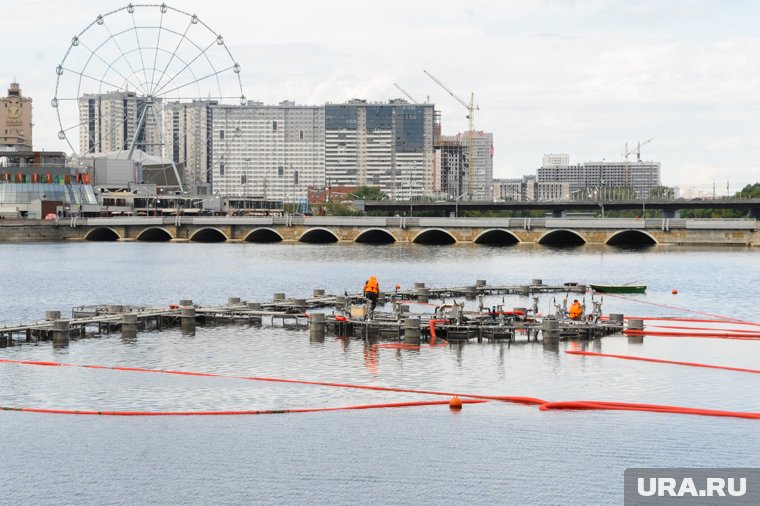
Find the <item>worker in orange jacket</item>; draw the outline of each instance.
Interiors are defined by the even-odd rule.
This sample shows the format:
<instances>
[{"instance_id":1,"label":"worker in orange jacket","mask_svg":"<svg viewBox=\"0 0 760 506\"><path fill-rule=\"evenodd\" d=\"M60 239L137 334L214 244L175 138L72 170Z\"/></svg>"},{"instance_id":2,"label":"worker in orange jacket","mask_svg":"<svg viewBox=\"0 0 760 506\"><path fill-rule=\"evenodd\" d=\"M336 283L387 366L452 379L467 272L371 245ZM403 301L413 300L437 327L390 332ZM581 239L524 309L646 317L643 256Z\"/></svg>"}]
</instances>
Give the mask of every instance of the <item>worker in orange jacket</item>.
<instances>
[{"instance_id":1,"label":"worker in orange jacket","mask_svg":"<svg viewBox=\"0 0 760 506\"><path fill-rule=\"evenodd\" d=\"M575 299L569 309L569 315L570 319L575 320L580 320L583 310L583 309L579 301Z\"/></svg>"},{"instance_id":2,"label":"worker in orange jacket","mask_svg":"<svg viewBox=\"0 0 760 506\"><path fill-rule=\"evenodd\" d=\"M364 292L364 296L371 301L371 312L375 312L374 311L376 307L379 294L379 284L377 278L374 276L370 276L370 278L365 282L363 290Z\"/></svg>"}]
</instances>

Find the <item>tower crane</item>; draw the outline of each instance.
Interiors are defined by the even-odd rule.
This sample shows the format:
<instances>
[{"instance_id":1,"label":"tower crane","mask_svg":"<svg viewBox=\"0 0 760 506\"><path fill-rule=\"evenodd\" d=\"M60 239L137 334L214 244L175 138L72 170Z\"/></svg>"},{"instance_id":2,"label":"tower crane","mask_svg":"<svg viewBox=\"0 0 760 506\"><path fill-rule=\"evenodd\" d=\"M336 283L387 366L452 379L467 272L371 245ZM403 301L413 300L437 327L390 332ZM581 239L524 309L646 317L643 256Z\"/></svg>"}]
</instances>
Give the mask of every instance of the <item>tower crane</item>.
<instances>
[{"instance_id":1,"label":"tower crane","mask_svg":"<svg viewBox=\"0 0 760 506\"><path fill-rule=\"evenodd\" d=\"M625 158L626 163L629 155L635 152L637 156L637 162L641 162L641 158L640 151L641 147L647 144L653 140L653 138L649 138L649 139L643 142L639 141L635 151L631 150L629 151L628 147L628 143L625 144L625 152L622 154Z\"/></svg>"},{"instance_id":2,"label":"tower crane","mask_svg":"<svg viewBox=\"0 0 760 506\"><path fill-rule=\"evenodd\" d=\"M623 166L624 172L624 185L630 188L632 186L631 181L630 170L629 165L628 156L636 152L637 158L637 162L641 162L641 157L640 150L642 146L647 144L653 140L653 138L650 138L644 142L638 141L635 151L634 152L633 147L630 151L628 148L628 143L625 144L625 150L623 154L624 158Z\"/></svg>"},{"instance_id":3,"label":"tower crane","mask_svg":"<svg viewBox=\"0 0 760 506\"><path fill-rule=\"evenodd\" d=\"M458 96L442 82L426 70L422 71L433 80L461 104L467 109L468 129L467 149L468 155L468 184L467 193L472 197L474 162L473 158L474 152L474 112L480 108L474 102L474 92L471 92L469 104Z\"/></svg>"},{"instance_id":4,"label":"tower crane","mask_svg":"<svg viewBox=\"0 0 760 506\"><path fill-rule=\"evenodd\" d=\"M418 104L420 103L416 100L405 90L398 84L394 82L394 86L400 90L413 104Z\"/></svg>"}]
</instances>

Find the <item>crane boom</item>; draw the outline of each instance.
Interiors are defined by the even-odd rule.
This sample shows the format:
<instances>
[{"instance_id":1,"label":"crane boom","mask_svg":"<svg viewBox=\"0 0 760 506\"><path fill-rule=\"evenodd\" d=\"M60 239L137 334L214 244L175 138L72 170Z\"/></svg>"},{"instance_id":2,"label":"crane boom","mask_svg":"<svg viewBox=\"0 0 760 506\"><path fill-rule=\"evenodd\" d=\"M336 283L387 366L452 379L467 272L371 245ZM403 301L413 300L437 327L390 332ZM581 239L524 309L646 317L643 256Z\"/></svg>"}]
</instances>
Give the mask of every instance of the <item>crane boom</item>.
<instances>
[{"instance_id":1,"label":"crane boom","mask_svg":"<svg viewBox=\"0 0 760 506\"><path fill-rule=\"evenodd\" d=\"M627 142L625 145L625 150L623 155L627 161L629 155L636 153L637 155L637 161L641 161L640 152L641 147L647 144L653 140L653 138L649 138L649 139L643 142L638 141L637 146L635 152L633 149L629 150Z\"/></svg>"},{"instance_id":2,"label":"crane boom","mask_svg":"<svg viewBox=\"0 0 760 506\"><path fill-rule=\"evenodd\" d=\"M398 84L394 82L394 86L400 90L406 97L410 99L411 102L415 104L419 104L420 103L416 100L405 90Z\"/></svg>"},{"instance_id":3,"label":"crane boom","mask_svg":"<svg viewBox=\"0 0 760 506\"><path fill-rule=\"evenodd\" d=\"M472 197L473 184L474 158L474 112L480 108L474 102L474 93L471 93L469 104L457 95L441 81L426 70L422 71L440 86L462 105L467 109L468 131L467 147L468 161L468 184L467 193Z\"/></svg>"},{"instance_id":4,"label":"crane boom","mask_svg":"<svg viewBox=\"0 0 760 506\"><path fill-rule=\"evenodd\" d=\"M628 149L628 143L625 144L625 150L623 154L624 158L623 167L624 173L624 182L625 186L630 187L632 183L628 158L628 156L635 152L637 156L637 162L641 162L641 158L640 151L641 147L647 144L653 140L653 138L650 138L644 142L638 141L635 151Z\"/></svg>"},{"instance_id":5,"label":"crane boom","mask_svg":"<svg viewBox=\"0 0 760 506\"><path fill-rule=\"evenodd\" d=\"M426 70L422 71L427 75L446 91L462 105L469 110L471 109L478 110L478 107L473 105L472 100L469 105L462 99L458 96L442 82Z\"/></svg>"}]
</instances>

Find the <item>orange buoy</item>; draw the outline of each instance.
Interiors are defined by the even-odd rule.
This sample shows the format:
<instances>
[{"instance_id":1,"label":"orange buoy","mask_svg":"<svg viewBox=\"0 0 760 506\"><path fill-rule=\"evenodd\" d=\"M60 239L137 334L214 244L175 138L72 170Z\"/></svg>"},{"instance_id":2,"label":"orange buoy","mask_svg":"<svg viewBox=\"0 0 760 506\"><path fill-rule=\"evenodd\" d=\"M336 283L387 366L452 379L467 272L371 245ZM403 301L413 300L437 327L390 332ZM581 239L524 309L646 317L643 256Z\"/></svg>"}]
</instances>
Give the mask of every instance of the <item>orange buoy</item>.
<instances>
[{"instance_id":1,"label":"orange buoy","mask_svg":"<svg viewBox=\"0 0 760 506\"><path fill-rule=\"evenodd\" d=\"M461 400L458 396L453 396L450 401L449 404L451 410L454 411L458 411L462 409L463 404Z\"/></svg>"},{"instance_id":2,"label":"orange buoy","mask_svg":"<svg viewBox=\"0 0 760 506\"><path fill-rule=\"evenodd\" d=\"M678 290L677 289L673 289L672 292L673 295L678 294Z\"/></svg>"}]
</instances>

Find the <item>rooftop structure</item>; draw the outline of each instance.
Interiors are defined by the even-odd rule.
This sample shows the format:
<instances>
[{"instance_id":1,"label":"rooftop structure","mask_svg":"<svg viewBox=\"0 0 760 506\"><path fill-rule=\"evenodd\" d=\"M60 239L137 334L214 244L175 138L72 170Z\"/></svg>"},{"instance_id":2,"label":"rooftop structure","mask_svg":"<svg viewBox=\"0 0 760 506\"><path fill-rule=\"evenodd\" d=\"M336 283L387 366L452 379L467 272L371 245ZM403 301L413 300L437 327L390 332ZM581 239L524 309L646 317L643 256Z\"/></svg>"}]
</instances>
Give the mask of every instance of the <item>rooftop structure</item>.
<instances>
[{"instance_id":1,"label":"rooftop structure","mask_svg":"<svg viewBox=\"0 0 760 506\"><path fill-rule=\"evenodd\" d=\"M0 154L7 151L32 149L32 99L22 96L21 89L18 83L12 82L9 87L7 97L0 97Z\"/></svg>"}]
</instances>

